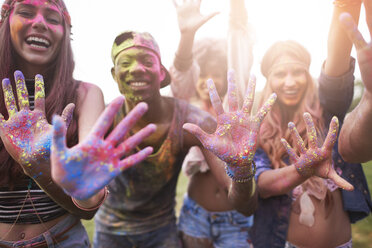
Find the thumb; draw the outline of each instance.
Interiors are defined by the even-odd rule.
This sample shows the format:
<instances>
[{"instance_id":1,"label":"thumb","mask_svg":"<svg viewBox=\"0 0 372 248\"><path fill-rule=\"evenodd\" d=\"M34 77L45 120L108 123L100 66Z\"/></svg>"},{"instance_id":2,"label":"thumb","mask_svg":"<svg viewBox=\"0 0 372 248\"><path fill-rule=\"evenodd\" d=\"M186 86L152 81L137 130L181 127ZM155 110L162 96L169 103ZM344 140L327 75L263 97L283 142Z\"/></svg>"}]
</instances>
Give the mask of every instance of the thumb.
<instances>
[{"instance_id":1,"label":"thumb","mask_svg":"<svg viewBox=\"0 0 372 248\"><path fill-rule=\"evenodd\" d=\"M218 14L220 13L218 12L214 12L212 13L211 13L207 15L203 16L203 18L200 26L204 24L212 18Z\"/></svg>"},{"instance_id":2,"label":"thumb","mask_svg":"<svg viewBox=\"0 0 372 248\"><path fill-rule=\"evenodd\" d=\"M210 134L208 134L205 132L198 126L194 124L189 123L185 123L183 126L184 129L188 131L188 132L192 134L202 143L205 148L210 136Z\"/></svg>"},{"instance_id":3,"label":"thumb","mask_svg":"<svg viewBox=\"0 0 372 248\"><path fill-rule=\"evenodd\" d=\"M354 190L354 189L353 185L352 185L344 179L338 175L334 169L331 169L328 175L328 179L329 178L334 181L335 184L339 187L345 190L350 191Z\"/></svg>"},{"instance_id":4,"label":"thumb","mask_svg":"<svg viewBox=\"0 0 372 248\"><path fill-rule=\"evenodd\" d=\"M64 121L66 125L66 130L67 130L71 122L73 116L73 112L75 108L75 104L71 103L67 105L64 109L61 116Z\"/></svg>"}]
</instances>

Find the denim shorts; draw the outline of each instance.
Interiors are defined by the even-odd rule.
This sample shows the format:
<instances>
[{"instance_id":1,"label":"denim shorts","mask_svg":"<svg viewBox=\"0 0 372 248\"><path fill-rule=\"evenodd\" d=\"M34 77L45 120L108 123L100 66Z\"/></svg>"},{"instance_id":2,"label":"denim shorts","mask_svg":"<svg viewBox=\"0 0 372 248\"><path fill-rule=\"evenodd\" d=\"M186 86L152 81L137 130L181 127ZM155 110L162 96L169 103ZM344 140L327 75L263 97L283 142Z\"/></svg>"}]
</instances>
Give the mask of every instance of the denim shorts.
<instances>
[{"instance_id":1,"label":"denim shorts","mask_svg":"<svg viewBox=\"0 0 372 248\"><path fill-rule=\"evenodd\" d=\"M336 248L352 248L352 239L349 240L349 241L339 246L335 247ZM285 247L286 248L296 248L298 247L294 245L287 241Z\"/></svg>"},{"instance_id":2,"label":"denim shorts","mask_svg":"<svg viewBox=\"0 0 372 248\"><path fill-rule=\"evenodd\" d=\"M102 232L95 232L93 242L93 248L130 248L134 247L141 248L181 248L181 243L177 234L177 227L174 221L153 231L147 233L139 234L130 234L124 235L110 234Z\"/></svg>"},{"instance_id":3,"label":"denim shorts","mask_svg":"<svg viewBox=\"0 0 372 248\"><path fill-rule=\"evenodd\" d=\"M89 237L88 236L85 229L78 218L72 215L68 215L58 223L45 232L33 238L28 240L16 241L0 241L0 247L15 247L19 248L24 247L31 247L64 248L86 248L90 247ZM66 229L70 229L67 232L61 235L61 239L55 238L59 234L63 233Z\"/></svg>"},{"instance_id":4,"label":"denim shorts","mask_svg":"<svg viewBox=\"0 0 372 248\"><path fill-rule=\"evenodd\" d=\"M204 209L200 206L186 194L184 200L179 219L178 230L189 236L211 240L216 248L220 247L227 248L231 247L236 248L244 247L245 248L250 247L251 242L248 231L253 224L253 216L247 217L240 213L234 210L233 211L217 212L210 212Z\"/></svg>"}]
</instances>

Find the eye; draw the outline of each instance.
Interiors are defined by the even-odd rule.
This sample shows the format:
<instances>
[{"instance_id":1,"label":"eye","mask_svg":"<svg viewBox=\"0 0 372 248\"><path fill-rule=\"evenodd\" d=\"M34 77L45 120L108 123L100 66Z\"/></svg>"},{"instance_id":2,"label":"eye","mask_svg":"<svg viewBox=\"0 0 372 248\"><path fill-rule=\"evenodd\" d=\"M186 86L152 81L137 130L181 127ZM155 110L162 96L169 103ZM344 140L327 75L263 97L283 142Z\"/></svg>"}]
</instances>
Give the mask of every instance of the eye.
<instances>
[{"instance_id":1,"label":"eye","mask_svg":"<svg viewBox=\"0 0 372 248\"><path fill-rule=\"evenodd\" d=\"M286 73L283 71L278 71L274 73L274 76L278 78L282 78L285 77Z\"/></svg>"},{"instance_id":2,"label":"eye","mask_svg":"<svg viewBox=\"0 0 372 248\"><path fill-rule=\"evenodd\" d=\"M130 63L129 61L124 61L120 62L120 65L123 67L127 67L131 64Z\"/></svg>"},{"instance_id":3,"label":"eye","mask_svg":"<svg viewBox=\"0 0 372 248\"><path fill-rule=\"evenodd\" d=\"M62 18L59 14L59 13L52 11L47 11L45 14L45 18L47 22L54 25L58 25L62 23Z\"/></svg>"},{"instance_id":4,"label":"eye","mask_svg":"<svg viewBox=\"0 0 372 248\"><path fill-rule=\"evenodd\" d=\"M146 59L148 60L145 60L143 64L147 67L152 67L154 63L151 59Z\"/></svg>"},{"instance_id":5,"label":"eye","mask_svg":"<svg viewBox=\"0 0 372 248\"><path fill-rule=\"evenodd\" d=\"M21 16L25 18L32 18L34 14L32 11L24 10L19 10L17 13Z\"/></svg>"},{"instance_id":6,"label":"eye","mask_svg":"<svg viewBox=\"0 0 372 248\"><path fill-rule=\"evenodd\" d=\"M58 25L60 24L60 20L56 18L53 18L49 17L45 19L47 20L47 22L51 24Z\"/></svg>"},{"instance_id":7,"label":"eye","mask_svg":"<svg viewBox=\"0 0 372 248\"><path fill-rule=\"evenodd\" d=\"M302 69L297 69L293 71L293 75L296 76L301 76L304 72L304 70Z\"/></svg>"}]
</instances>

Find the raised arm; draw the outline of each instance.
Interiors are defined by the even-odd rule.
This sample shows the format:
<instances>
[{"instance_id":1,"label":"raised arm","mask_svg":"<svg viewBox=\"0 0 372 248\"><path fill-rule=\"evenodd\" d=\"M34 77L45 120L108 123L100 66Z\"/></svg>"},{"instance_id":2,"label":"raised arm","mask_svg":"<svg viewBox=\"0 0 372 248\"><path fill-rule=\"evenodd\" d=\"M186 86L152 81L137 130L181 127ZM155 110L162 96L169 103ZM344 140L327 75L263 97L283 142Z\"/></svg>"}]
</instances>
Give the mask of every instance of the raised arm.
<instances>
[{"instance_id":1,"label":"raised arm","mask_svg":"<svg viewBox=\"0 0 372 248\"><path fill-rule=\"evenodd\" d=\"M319 100L323 108L323 116L326 124L328 125L333 116L337 116L341 124L351 104L353 96L354 80L354 72L355 60L350 55L352 44L345 31L342 27L339 21L339 17L342 12L348 10L352 13L352 18L358 22L360 10L360 1L353 1L335 0L333 3L334 8L328 35L327 50L327 57L322 69L319 79Z\"/></svg>"},{"instance_id":2,"label":"raised arm","mask_svg":"<svg viewBox=\"0 0 372 248\"><path fill-rule=\"evenodd\" d=\"M246 7L244 1L246 0L230 0L229 26L228 30L227 41L227 52L228 68L235 71L236 86L238 90L238 96L239 106L241 106L243 102L244 98L244 93L246 90L248 83L251 69L253 61L253 47L254 37L253 30L249 27L248 22L248 16ZM225 101L224 106L228 103Z\"/></svg>"},{"instance_id":3,"label":"raised arm","mask_svg":"<svg viewBox=\"0 0 372 248\"><path fill-rule=\"evenodd\" d=\"M354 44L357 51L357 57L364 87L364 91L360 102L354 110L346 116L343 126L340 133L339 146L339 151L342 157L347 161L357 163L366 162L372 159L372 95L372 43L367 43L359 31L355 22L350 15L345 13L341 17L341 21L351 40ZM372 29L370 19L372 19L372 1L364 1L365 11L366 9L367 23L371 35Z\"/></svg>"},{"instance_id":4,"label":"raised arm","mask_svg":"<svg viewBox=\"0 0 372 248\"><path fill-rule=\"evenodd\" d=\"M187 0L181 1L174 0L174 4L176 9L180 34L180 41L174 59L173 66L169 69L172 76L172 85L171 83L172 92L175 97L187 100L191 97L195 90L195 85L199 76L199 72L198 68L191 68L193 61L193 56L192 52L193 48L195 35L198 29L205 23L218 13L216 12L206 15L201 14L200 11L201 0Z\"/></svg>"},{"instance_id":5,"label":"raised arm","mask_svg":"<svg viewBox=\"0 0 372 248\"><path fill-rule=\"evenodd\" d=\"M257 137L262 120L270 110L276 99L275 93L268 99L264 106L260 109L256 115L251 116L251 112L254 96L255 84L255 80L251 80L248 87L245 100L241 109L238 109L238 102L235 84L232 72L229 72L228 81L228 92L229 112L225 112L212 80L208 80L208 86L213 107L217 114L217 130L212 134L208 134L203 131L196 125L188 123L184 125L185 129L197 137L203 146L203 151L212 172L220 184L228 190L228 197L235 209L247 215L252 214L256 206L255 183L254 184L255 165L253 159L256 149L257 141Z\"/></svg>"},{"instance_id":6,"label":"raised arm","mask_svg":"<svg viewBox=\"0 0 372 248\"><path fill-rule=\"evenodd\" d=\"M326 75L334 77L340 76L349 70L350 66L350 55L352 47L352 43L348 37L339 20L340 14L346 11L350 13L355 22L358 23L360 13L361 5L361 1L357 0L353 1L335 0L333 4L334 5L332 18L330 27L328 35L327 48L327 58L324 65L324 71Z\"/></svg>"}]
</instances>

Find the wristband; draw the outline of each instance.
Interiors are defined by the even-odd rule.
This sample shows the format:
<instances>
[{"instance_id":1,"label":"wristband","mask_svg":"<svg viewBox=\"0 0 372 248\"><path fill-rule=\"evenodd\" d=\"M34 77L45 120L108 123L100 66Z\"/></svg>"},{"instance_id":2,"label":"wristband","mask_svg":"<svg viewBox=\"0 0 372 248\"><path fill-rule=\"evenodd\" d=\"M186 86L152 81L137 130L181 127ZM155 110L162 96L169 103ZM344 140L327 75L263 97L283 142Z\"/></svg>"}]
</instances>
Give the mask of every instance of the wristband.
<instances>
[{"instance_id":1,"label":"wristband","mask_svg":"<svg viewBox=\"0 0 372 248\"><path fill-rule=\"evenodd\" d=\"M244 183L250 181L254 176L256 172L256 165L254 161L255 160L252 160L250 165L244 166L230 166L226 165L225 168L227 175L235 182ZM253 169L252 167L253 164Z\"/></svg>"},{"instance_id":2,"label":"wristband","mask_svg":"<svg viewBox=\"0 0 372 248\"><path fill-rule=\"evenodd\" d=\"M107 197L109 193L109 191L106 185L104 188L104 195L103 197L97 205L93 207L89 208L81 207L76 201L73 197L71 198L73 203L74 203L75 206L82 210L87 211L91 211L96 210L103 204Z\"/></svg>"}]
</instances>

